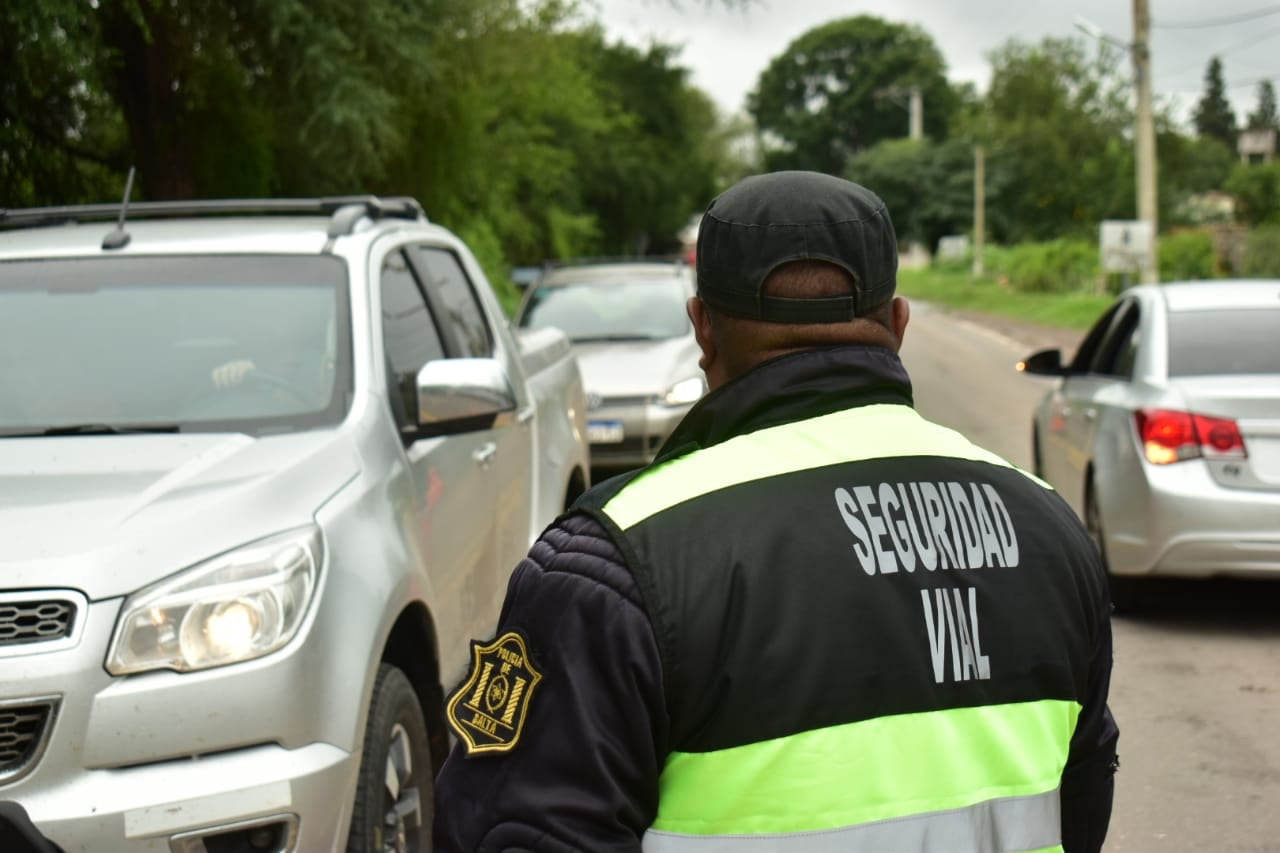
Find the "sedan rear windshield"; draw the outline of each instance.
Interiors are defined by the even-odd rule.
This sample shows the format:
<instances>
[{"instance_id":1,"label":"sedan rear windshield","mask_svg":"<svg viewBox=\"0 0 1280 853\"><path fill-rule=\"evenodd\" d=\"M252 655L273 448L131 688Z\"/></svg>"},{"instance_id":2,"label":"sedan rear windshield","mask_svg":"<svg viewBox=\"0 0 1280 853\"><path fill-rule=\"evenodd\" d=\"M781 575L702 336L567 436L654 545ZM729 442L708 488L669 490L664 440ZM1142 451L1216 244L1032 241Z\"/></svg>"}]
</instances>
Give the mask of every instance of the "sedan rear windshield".
<instances>
[{"instance_id":1,"label":"sedan rear windshield","mask_svg":"<svg viewBox=\"0 0 1280 853\"><path fill-rule=\"evenodd\" d=\"M1181 376L1252 374L1280 374L1280 309L1252 308L1183 312L1171 312L1169 319L1169 376Z\"/></svg>"},{"instance_id":2,"label":"sedan rear windshield","mask_svg":"<svg viewBox=\"0 0 1280 853\"><path fill-rule=\"evenodd\" d=\"M351 377L346 263L331 256L165 256L0 262L0 436L90 434L141 431L232 431L259 434L307 429L340 422L349 404Z\"/></svg>"},{"instance_id":3,"label":"sedan rear windshield","mask_svg":"<svg viewBox=\"0 0 1280 853\"><path fill-rule=\"evenodd\" d=\"M550 326L560 329L574 342L642 340L654 340L678 337L691 333L691 326L684 309L688 294L682 281L674 279L613 280L596 282L583 282L537 287L531 295L520 318L519 326L537 328Z\"/></svg>"}]
</instances>

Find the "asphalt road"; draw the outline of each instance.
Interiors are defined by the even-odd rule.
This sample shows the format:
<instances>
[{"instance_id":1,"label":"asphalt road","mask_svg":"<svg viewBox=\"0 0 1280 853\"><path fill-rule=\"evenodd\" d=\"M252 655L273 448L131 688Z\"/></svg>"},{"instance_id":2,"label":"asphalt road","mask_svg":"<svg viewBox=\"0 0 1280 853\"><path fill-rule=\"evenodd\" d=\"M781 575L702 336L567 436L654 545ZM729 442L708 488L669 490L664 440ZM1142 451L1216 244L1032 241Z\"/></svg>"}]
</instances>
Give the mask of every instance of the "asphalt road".
<instances>
[{"instance_id":1,"label":"asphalt road","mask_svg":"<svg viewBox=\"0 0 1280 853\"><path fill-rule=\"evenodd\" d=\"M1150 598L1139 615L1114 618L1115 650L1111 705L1121 728L1119 769L1115 807L1106 850L1123 853L1280 853L1280 582L1259 581L1153 582ZM1020 342L940 311L916 304L902 356L914 380L917 406L927 417L957 429L1019 465L1029 465L1031 412L1048 381L1016 374L1012 364L1033 349L1024 333Z\"/></svg>"}]
</instances>

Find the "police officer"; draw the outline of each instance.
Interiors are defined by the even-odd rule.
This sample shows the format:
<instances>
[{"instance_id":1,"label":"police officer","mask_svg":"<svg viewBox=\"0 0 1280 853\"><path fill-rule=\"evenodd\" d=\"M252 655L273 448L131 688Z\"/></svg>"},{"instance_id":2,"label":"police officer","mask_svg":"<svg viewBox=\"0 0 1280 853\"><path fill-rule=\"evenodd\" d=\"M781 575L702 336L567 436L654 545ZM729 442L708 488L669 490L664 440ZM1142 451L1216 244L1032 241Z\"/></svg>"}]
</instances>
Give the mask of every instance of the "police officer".
<instances>
[{"instance_id":1,"label":"police officer","mask_svg":"<svg viewBox=\"0 0 1280 853\"><path fill-rule=\"evenodd\" d=\"M914 412L910 382L897 354L908 323L908 304L896 297L897 243L888 212L876 195L850 182L816 173L788 172L748 177L715 200L703 216L697 247L698 295L688 305L711 392L681 423L651 467L598 485L546 531L514 572L494 640L474 645L471 673L446 703L458 742L437 780L437 851L650 851L694 853L785 851L1098 851L1110 819L1117 730L1106 704L1112 653L1107 586L1099 555L1070 509L1046 484Z\"/></svg>"}]
</instances>

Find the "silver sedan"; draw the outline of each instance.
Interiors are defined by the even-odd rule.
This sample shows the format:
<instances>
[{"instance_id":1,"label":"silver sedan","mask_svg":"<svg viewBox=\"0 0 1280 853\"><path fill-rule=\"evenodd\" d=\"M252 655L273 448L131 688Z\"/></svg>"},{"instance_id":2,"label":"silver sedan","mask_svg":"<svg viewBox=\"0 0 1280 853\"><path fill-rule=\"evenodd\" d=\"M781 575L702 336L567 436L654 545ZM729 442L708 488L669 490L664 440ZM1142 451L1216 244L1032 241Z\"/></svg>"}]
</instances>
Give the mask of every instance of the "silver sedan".
<instances>
[{"instance_id":1,"label":"silver sedan","mask_svg":"<svg viewBox=\"0 0 1280 853\"><path fill-rule=\"evenodd\" d=\"M1070 365L1063 365L1060 350L1039 351L1018 365L1027 373L1060 377L1035 411L1032 436L1034 468L1080 513L1107 562L1118 607L1133 602L1134 578L1150 576L1280 575L1280 282L1233 281L1140 286L1126 291L1089 331Z\"/></svg>"},{"instance_id":2,"label":"silver sedan","mask_svg":"<svg viewBox=\"0 0 1280 853\"><path fill-rule=\"evenodd\" d=\"M580 263L550 270L528 290L515 319L518 327L557 327L568 336L578 360L588 398L587 426L592 466L610 468L640 467L653 461L662 444L691 407L706 392L706 383L698 363L700 352L684 306L695 290L692 268L683 263L627 262Z\"/></svg>"}]
</instances>

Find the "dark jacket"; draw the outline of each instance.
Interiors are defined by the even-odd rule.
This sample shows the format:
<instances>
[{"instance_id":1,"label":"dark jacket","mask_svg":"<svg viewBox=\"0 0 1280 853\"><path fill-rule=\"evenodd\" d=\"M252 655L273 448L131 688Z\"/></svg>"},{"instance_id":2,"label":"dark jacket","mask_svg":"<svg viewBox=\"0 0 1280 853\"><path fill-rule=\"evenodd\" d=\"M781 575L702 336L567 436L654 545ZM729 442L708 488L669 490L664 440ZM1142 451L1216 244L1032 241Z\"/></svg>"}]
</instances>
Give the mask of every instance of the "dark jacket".
<instances>
[{"instance_id":1,"label":"dark jacket","mask_svg":"<svg viewBox=\"0 0 1280 853\"><path fill-rule=\"evenodd\" d=\"M947 660L935 680L928 654L894 657L900 648L919 643L920 593L873 577L861 587L833 587L827 562L806 558L807 550L851 546L837 514L813 502L832 491L805 488L808 471L684 501L654 524L623 531L602 508L638 474L601 484L546 531L512 575L497 634L518 633L527 644L529 663L541 675L510 751L471 755L457 746L437 781L435 844L439 851L635 851L658 811L658 780L669 753L712 750L852 719L928 709L939 704L979 705L1050 696L1073 699L1082 705L1061 786L1063 841L1067 853L1100 851L1110 814L1117 730L1106 705L1111 666L1109 603L1100 560L1065 502L1018 471L978 462L891 456L858 464L857 481L934 482L974 476L1015 496L1009 511L1023 530L1024 572L981 570L965 573L965 582L996 598L983 622L983 647L1021 675L945 685ZM899 360L885 350L851 347L811 351L770 362L710 395L691 412L665 447L656 466L756 431L868 406L911 406L910 384ZM881 623L875 659L833 695L829 646L853 648L848 605ZM738 570L762 549L779 561L773 573ZM823 518L777 548L778 524ZM893 436L849 435L849 441L874 445ZM893 578L923 584L925 571ZM900 620L909 605L917 615Z\"/></svg>"}]
</instances>

